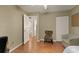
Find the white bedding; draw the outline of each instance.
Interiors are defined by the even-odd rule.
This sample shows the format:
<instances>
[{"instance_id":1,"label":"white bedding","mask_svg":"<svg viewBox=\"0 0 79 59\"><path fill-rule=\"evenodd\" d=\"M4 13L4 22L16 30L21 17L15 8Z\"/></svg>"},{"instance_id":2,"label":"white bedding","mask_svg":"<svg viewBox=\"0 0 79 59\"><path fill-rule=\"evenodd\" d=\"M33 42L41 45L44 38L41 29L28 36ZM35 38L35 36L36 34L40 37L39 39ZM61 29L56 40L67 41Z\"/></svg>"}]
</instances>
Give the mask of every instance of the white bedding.
<instances>
[{"instance_id":1,"label":"white bedding","mask_svg":"<svg viewBox=\"0 0 79 59\"><path fill-rule=\"evenodd\" d=\"M63 52L66 53L79 53L79 46L70 46L66 48L65 48Z\"/></svg>"}]
</instances>

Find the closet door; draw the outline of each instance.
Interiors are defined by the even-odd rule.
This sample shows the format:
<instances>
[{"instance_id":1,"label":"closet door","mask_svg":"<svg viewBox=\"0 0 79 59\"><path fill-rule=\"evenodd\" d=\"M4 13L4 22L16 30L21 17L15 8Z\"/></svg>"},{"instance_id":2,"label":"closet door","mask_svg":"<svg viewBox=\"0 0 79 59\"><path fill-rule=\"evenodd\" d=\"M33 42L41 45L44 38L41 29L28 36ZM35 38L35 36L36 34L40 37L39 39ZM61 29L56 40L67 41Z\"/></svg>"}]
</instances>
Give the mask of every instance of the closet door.
<instances>
[{"instance_id":1,"label":"closet door","mask_svg":"<svg viewBox=\"0 0 79 59\"><path fill-rule=\"evenodd\" d=\"M62 35L64 34L68 34L69 32L69 17L67 16L62 16L60 17L56 17L56 40L58 41L62 41Z\"/></svg>"}]
</instances>

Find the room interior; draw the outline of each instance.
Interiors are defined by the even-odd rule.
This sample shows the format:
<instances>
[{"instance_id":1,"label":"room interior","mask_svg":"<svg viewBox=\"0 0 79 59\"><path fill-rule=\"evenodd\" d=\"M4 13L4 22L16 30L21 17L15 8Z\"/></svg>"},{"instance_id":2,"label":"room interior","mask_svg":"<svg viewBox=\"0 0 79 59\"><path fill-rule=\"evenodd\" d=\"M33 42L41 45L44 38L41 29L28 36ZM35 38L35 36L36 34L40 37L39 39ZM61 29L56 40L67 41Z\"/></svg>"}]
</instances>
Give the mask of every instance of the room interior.
<instances>
[{"instance_id":1,"label":"room interior","mask_svg":"<svg viewBox=\"0 0 79 59\"><path fill-rule=\"evenodd\" d=\"M78 18L79 14L79 5L15 5L17 6L13 5L3 5L5 6L0 5L0 29L1 27L0 32L0 34L2 37L7 36L8 38L7 46L8 52L13 53L60 53L65 52L63 53L70 52L79 52L78 49L79 49L78 45L79 45L79 19L78 21L79 17ZM46 29L48 31L53 31L52 37L53 39L53 44L49 43L48 42L44 43L44 38ZM58 27L59 28L61 29L57 29L57 25L59 23L56 23L57 19L59 20L62 19L67 19L67 22L66 20L64 21L65 20L60 21L60 22L62 26L63 27L59 26ZM57 37L58 34L58 39ZM34 46L35 44L36 46ZM36 47L36 49L34 48ZM64 26L65 25L67 26ZM60 32L57 32L58 31Z\"/></svg>"}]
</instances>

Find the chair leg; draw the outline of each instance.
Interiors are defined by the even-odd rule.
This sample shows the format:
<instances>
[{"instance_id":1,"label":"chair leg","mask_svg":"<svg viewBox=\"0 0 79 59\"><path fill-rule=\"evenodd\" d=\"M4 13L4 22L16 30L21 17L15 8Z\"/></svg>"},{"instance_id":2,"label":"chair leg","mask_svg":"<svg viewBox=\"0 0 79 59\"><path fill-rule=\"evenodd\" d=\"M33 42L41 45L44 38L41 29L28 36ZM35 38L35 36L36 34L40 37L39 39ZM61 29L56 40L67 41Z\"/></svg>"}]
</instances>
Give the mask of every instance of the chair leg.
<instances>
[{"instance_id":1,"label":"chair leg","mask_svg":"<svg viewBox=\"0 0 79 59\"><path fill-rule=\"evenodd\" d=\"M52 45L53 44L53 40L51 40Z\"/></svg>"},{"instance_id":2,"label":"chair leg","mask_svg":"<svg viewBox=\"0 0 79 59\"><path fill-rule=\"evenodd\" d=\"M47 40L44 40L44 44L46 41Z\"/></svg>"},{"instance_id":3,"label":"chair leg","mask_svg":"<svg viewBox=\"0 0 79 59\"><path fill-rule=\"evenodd\" d=\"M45 44L45 41L44 42Z\"/></svg>"}]
</instances>

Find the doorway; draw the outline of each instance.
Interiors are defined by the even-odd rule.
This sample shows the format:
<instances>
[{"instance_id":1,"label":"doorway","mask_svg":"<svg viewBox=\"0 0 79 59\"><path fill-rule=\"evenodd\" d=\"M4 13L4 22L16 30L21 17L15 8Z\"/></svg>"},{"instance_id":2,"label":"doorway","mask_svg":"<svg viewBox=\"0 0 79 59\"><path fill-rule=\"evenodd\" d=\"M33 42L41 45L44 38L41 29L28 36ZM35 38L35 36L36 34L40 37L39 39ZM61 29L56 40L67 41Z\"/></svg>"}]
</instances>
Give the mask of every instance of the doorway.
<instances>
[{"instance_id":1,"label":"doorway","mask_svg":"<svg viewBox=\"0 0 79 59\"><path fill-rule=\"evenodd\" d=\"M28 42L31 36L32 37L36 36L36 34L37 28L36 30L37 26L37 16L30 16L24 15L23 20L24 20L23 23L24 23L23 28L23 38L24 36L23 41L24 44Z\"/></svg>"},{"instance_id":2,"label":"doorway","mask_svg":"<svg viewBox=\"0 0 79 59\"><path fill-rule=\"evenodd\" d=\"M33 37L37 35L36 33L37 31L37 16L27 16L29 17L30 27L29 31L30 37Z\"/></svg>"}]
</instances>

